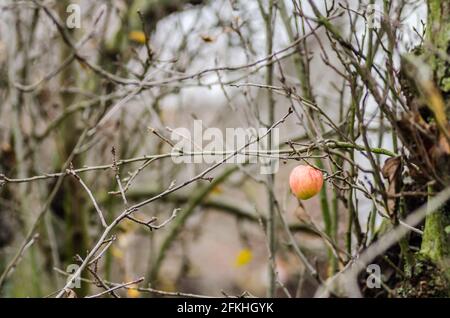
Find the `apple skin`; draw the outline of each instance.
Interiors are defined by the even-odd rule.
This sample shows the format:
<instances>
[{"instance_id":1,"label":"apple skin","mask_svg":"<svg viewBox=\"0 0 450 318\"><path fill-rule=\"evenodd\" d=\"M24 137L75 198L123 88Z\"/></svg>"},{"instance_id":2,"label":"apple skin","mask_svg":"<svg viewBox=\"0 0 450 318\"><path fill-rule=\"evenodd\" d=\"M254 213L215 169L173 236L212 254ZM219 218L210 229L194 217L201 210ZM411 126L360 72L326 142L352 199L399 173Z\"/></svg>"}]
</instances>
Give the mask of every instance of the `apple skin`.
<instances>
[{"instance_id":1,"label":"apple skin","mask_svg":"<svg viewBox=\"0 0 450 318\"><path fill-rule=\"evenodd\" d=\"M323 176L322 172L310 166L303 165L299 165L293 169L290 175L289 180L290 187L292 192L298 199L305 200L309 199L319 193L323 185Z\"/></svg>"}]
</instances>

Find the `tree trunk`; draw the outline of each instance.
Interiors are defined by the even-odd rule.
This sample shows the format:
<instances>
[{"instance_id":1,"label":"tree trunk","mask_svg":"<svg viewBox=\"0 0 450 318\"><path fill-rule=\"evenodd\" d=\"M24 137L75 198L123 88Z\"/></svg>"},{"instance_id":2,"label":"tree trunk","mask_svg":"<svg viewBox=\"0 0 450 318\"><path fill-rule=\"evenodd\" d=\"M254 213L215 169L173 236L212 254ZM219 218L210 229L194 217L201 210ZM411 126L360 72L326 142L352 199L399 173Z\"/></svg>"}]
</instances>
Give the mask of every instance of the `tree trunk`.
<instances>
[{"instance_id":1,"label":"tree trunk","mask_svg":"<svg viewBox=\"0 0 450 318\"><path fill-rule=\"evenodd\" d=\"M429 193L439 191L443 188L449 186L450 176L448 145L449 145L448 138L445 131L450 132L448 118L450 111L450 70L448 56L450 49L450 2L447 0L428 0L428 18L426 39L433 49L432 51L425 49L425 59L433 74L433 80L436 86L439 97L443 102L440 107L443 111L441 115L444 123L442 135L439 140L441 142L436 148L446 152L441 159L436 161L435 168L444 182L442 186L428 186ZM424 232L421 247L420 254L444 271L447 281L450 281L450 240L449 236L450 216L450 205L448 201L443 207L426 217ZM434 112L435 121L439 124L438 110L432 108L437 105L428 105Z\"/></svg>"}]
</instances>

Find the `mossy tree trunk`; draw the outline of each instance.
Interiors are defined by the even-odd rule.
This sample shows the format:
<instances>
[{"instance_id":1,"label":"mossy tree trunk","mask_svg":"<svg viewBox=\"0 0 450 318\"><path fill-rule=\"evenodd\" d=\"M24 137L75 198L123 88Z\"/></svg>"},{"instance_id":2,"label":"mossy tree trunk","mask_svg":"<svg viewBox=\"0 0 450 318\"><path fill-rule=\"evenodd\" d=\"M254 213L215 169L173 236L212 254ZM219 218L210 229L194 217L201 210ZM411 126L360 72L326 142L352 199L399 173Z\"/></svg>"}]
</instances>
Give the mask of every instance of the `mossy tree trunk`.
<instances>
[{"instance_id":1,"label":"mossy tree trunk","mask_svg":"<svg viewBox=\"0 0 450 318\"><path fill-rule=\"evenodd\" d=\"M448 120L450 113L450 64L448 59L450 51L450 2L447 0L428 0L428 15L426 39L433 49L431 51L427 49L424 50L425 58L433 73L433 80L443 100L446 116L444 129L450 132ZM449 202L438 210L426 217L424 232L420 253L440 268L446 273L447 280L450 281L450 236L448 232L450 221L450 205ZM444 182L443 188L450 185L450 170L449 157L447 153L444 160L440 160L435 163L435 167ZM441 190L429 186L429 193Z\"/></svg>"}]
</instances>

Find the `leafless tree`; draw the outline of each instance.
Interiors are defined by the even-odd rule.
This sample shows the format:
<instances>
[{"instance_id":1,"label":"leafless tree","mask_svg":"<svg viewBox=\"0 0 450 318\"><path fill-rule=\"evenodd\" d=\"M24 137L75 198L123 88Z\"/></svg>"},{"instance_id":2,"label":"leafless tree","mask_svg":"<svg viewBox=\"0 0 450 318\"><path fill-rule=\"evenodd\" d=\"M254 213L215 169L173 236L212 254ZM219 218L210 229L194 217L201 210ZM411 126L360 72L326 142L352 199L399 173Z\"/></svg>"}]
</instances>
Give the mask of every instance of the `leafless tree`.
<instances>
[{"instance_id":1,"label":"leafless tree","mask_svg":"<svg viewBox=\"0 0 450 318\"><path fill-rule=\"evenodd\" d=\"M450 296L450 37L450 2L443 0L250 0L176 0L154 1L134 0L102 1L2 0L0 10L0 295L7 297L138 297L153 296L212 297L216 296L323 297L421 297ZM228 128L265 131L230 149L206 149L207 142L178 133L179 126L189 130L200 121L203 128L225 133ZM317 196L307 201L297 200L289 190L289 172L299 163L322 171L325 182ZM272 173L260 173L262 165L276 161L281 165ZM254 151L255 144L269 144L267 151ZM177 148L178 140L186 141L193 149Z\"/></svg>"}]
</instances>

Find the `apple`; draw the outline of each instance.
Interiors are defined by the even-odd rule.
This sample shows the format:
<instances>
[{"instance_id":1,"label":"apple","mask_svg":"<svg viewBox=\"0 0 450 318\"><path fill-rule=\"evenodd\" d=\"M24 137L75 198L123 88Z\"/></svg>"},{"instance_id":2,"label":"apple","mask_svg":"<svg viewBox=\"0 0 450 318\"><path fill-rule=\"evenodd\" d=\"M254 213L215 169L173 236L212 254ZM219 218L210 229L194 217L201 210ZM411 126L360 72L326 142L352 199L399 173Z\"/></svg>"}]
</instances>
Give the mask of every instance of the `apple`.
<instances>
[{"instance_id":1,"label":"apple","mask_svg":"<svg viewBox=\"0 0 450 318\"><path fill-rule=\"evenodd\" d=\"M299 165L292 170L290 175L289 180L290 187L292 192L298 199L305 200L309 199L319 193L323 185L323 175L321 171L314 168L310 166L304 165Z\"/></svg>"}]
</instances>

